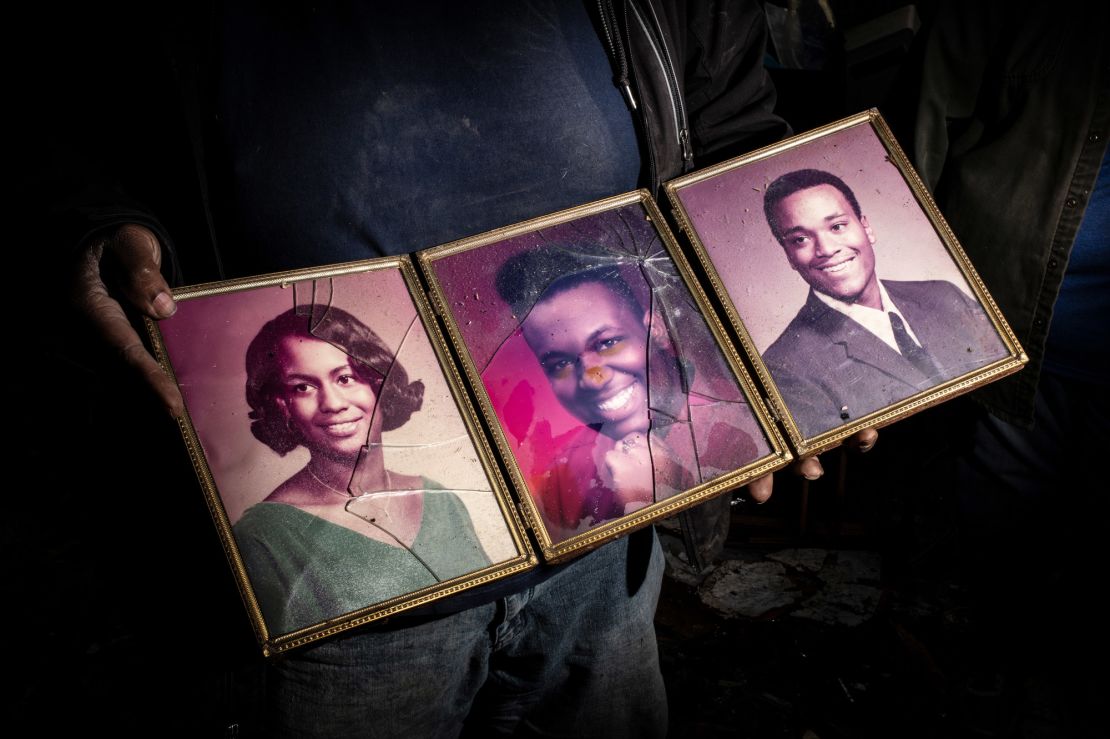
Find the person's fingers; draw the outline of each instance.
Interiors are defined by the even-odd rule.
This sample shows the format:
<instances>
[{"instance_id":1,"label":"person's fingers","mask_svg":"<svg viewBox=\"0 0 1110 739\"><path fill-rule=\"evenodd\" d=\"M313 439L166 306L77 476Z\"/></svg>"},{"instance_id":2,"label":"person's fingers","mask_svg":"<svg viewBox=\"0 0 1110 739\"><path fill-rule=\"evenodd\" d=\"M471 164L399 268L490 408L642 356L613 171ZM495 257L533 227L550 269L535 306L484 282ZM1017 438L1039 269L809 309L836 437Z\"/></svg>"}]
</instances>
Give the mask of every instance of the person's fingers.
<instances>
[{"instance_id":1,"label":"person's fingers","mask_svg":"<svg viewBox=\"0 0 1110 739\"><path fill-rule=\"evenodd\" d=\"M176 309L170 289L161 273L162 252L160 243L155 234L145 227L137 224L128 224L121 227L105 246L105 256L112 258L112 267L118 270L117 278L118 286L133 306L152 318L159 319L172 316Z\"/></svg>"},{"instance_id":2,"label":"person's fingers","mask_svg":"<svg viewBox=\"0 0 1110 739\"><path fill-rule=\"evenodd\" d=\"M819 479L824 473L822 465L817 457L809 457L797 461L794 465L794 469L795 473L811 481Z\"/></svg>"},{"instance_id":3,"label":"person's fingers","mask_svg":"<svg viewBox=\"0 0 1110 739\"><path fill-rule=\"evenodd\" d=\"M773 475L767 474L753 480L747 484L748 494L752 500L758 504L764 503L771 497L773 490Z\"/></svg>"},{"instance_id":4,"label":"person's fingers","mask_svg":"<svg viewBox=\"0 0 1110 739\"><path fill-rule=\"evenodd\" d=\"M877 442L878 436L877 430L869 428L861 430L844 441L845 445L862 453L871 450ZM812 481L819 479L825 472L818 457L814 456L796 461L792 467L794 473Z\"/></svg>"},{"instance_id":5,"label":"person's fingers","mask_svg":"<svg viewBox=\"0 0 1110 739\"><path fill-rule=\"evenodd\" d=\"M111 296L101 275L101 263L110 240L101 238L86 249L78 266L73 289L73 301L76 307L90 322L94 329L109 346L120 355L124 362L134 369L155 392L170 414L177 418L183 411L183 399L176 385L146 349L119 302ZM157 289L160 285L146 275L132 284L144 283ZM166 285L159 275L161 286ZM153 307L153 299L147 305Z\"/></svg>"},{"instance_id":6,"label":"person's fingers","mask_svg":"<svg viewBox=\"0 0 1110 739\"><path fill-rule=\"evenodd\" d=\"M868 428L860 431L853 435L847 442L848 446L862 453L870 451L876 443L878 438L878 431L874 429Z\"/></svg>"}]
</instances>

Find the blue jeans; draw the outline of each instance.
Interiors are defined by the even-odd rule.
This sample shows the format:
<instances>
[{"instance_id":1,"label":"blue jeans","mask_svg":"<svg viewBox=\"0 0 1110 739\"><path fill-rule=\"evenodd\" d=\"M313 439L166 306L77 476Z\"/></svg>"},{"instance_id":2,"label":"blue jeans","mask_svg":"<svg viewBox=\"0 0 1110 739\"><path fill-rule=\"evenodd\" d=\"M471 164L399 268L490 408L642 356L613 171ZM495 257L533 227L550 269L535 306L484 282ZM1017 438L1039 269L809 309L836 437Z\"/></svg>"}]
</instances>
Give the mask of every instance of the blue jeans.
<instances>
[{"instance_id":1,"label":"blue jeans","mask_svg":"<svg viewBox=\"0 0 1110 739\"><path fill-rule=\"evenodd\" d=\"M1045 372L1040 377L1035 402L1035 428L1025 430L984 413L975 426L972 450L957 468L961 508L961 562L964 578L982 633L976 637L975 647L996 664L1027 660L1031 654L1105 654L1108 646L1102 606L1097 603L1101 590L1090 585L1106 578L1105 529L1110 513L1109 499L1098 480L1110 437L1110 396L1104 386L1076 382Z\"/></svg>"},{"instance_id":2,"label":"blue jeans","mask_svg":"<svg viewBox=\"0 0 1110 739\"><path fill-rule=\"evenodd\" d=\"M477 736L662 737L667 731L667 708L653 623L664 563L656 538L647 530L613 542L585 556L538 585L497 601L435 620L397 628L369 630L333 639L280 660L269 674L268 699L274 737L455 737L465 733Z\"/></svg>"}]
</instances>

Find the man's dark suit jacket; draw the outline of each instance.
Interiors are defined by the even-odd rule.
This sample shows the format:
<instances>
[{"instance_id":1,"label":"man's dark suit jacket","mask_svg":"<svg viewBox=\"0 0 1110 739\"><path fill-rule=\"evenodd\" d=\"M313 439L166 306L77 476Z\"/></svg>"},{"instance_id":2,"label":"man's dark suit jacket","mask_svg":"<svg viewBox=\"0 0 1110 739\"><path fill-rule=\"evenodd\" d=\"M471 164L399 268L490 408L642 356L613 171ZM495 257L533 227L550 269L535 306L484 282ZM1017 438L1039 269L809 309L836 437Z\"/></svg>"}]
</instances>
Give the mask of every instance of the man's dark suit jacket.
<instances>
[{"instance_id":1,"label":"man's dark suit jacket","mask_svg":"<svg viewBox=\"0 0 1110 739\"><path fill-rule=\"evenodd\" d=\"M863 326L825 305L811 290L807 302L783 332L762 356L804 438L810 438L1006 356L1007 350L980 306L948 281L897 282L883 280L883 286L939 369L939 374L927 375Z\"/></svg>"}]
</instances>

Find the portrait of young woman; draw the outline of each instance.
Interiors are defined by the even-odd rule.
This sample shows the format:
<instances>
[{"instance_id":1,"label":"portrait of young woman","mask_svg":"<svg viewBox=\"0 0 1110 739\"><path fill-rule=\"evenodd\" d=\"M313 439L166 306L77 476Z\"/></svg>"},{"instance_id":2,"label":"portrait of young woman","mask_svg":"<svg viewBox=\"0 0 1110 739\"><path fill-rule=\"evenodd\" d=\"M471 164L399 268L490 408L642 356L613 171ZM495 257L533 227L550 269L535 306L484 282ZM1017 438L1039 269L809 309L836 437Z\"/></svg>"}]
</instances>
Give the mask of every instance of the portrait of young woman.
<instances>
[{"instance_id":1,"label":"portrait of young woman","mask_svg":"<svg viewBox=\"0 0 1110 739\"><path fill-rule=\"evenodd\" d=\"M333 278L181 301L180 314L162 324L163 336L257 603L270 633L283 635L483 570L518 554L504 520L414 308L406 309L397 272Z\"/></svg>"},{"instance_id":2,"label":"portrait of young woman","mask_svg":"<svg viewBox=\"0 0 1110 739\"><path fill-rule=\"evenodd\" d=\"M234 526L235 536L264 614L284 632L483 568L490 565L460 498L432 479L388 469L382 444L382 432L403 426L422 405L424 386L419 380L409 381L405 370L370 329L342 309L314 304L292 308L267 323L248 347L246 391L253 435L281 456L301 446L309 452L309 462L249 509Z\"/></svg>"}]
</instances>

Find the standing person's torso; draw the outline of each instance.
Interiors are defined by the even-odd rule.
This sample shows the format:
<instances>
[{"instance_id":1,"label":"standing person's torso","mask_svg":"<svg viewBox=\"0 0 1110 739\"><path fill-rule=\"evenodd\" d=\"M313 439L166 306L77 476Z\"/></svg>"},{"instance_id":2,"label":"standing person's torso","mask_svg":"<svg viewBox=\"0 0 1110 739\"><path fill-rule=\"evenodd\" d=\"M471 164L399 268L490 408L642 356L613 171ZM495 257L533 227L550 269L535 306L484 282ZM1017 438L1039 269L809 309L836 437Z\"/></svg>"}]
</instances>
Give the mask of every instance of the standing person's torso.
<instances>
[{"instance_id":1,"label":"standing person's torso","mask_svg":"<svg viewBox=\"0 0 1110 739\"><path fill-rule=\"evenodd\" d=\"M583 4L530 0L507 7L499 3L426 3L385 13L357 3L297 10L231 9L223 16L217 70L216 162L225 162L217 206L220 243L231 273L268 271L413 251L636 187L641 167L632 120L613 82L609 62Z\"/></svg>"}]
</instances>

